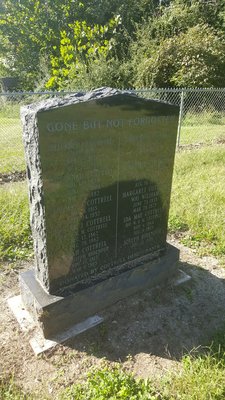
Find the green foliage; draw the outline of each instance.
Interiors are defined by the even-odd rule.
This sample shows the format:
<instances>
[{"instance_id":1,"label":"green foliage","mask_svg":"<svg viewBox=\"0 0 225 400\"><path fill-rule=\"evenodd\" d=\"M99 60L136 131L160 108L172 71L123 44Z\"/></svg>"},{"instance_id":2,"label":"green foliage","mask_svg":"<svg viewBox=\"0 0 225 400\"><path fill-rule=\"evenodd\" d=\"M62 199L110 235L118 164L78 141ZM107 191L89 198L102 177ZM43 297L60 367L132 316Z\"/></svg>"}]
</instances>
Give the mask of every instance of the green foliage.
<instances>
[{"instance_id":1,"label":"green foliage","mask_svg":"<svg viewBox=\"0 0 225 400\"><path fill-rule=\"evenodd\" d=\"M225 353L217 348L217 352L214 353L211 349L203 355L195 356L188 355L183 357L181 369L180 373L173 373L164 386L164 394L168 399L175 400L223 400L225 395Z\"/></svg>"},{"instance_id":2,"label":"green foliage","mask_svg":"<svg viewBox=\"0 0 225 400\"><path fill-rule=\"evenodd\" d=\"M75 82L88 73L95 63L97 67L101 66L107 59L107 57L112 46L112 38L116 28L120 22L119 16L112 19L106 24L104 26L97 24L90 26L84 21L76 21L68 27L68 31L65 30L61 32L61 38L59 52L61 57L55 56L51 56L52 73L51 77L46 85L47 88L61 88L71 86L71 83ZM56 45L54 49L57 51Z\"/></svg>"},{"instance_id":3,"label":"green foliage","mask_svg":"<svg viewBox=\"0 0 225 400\"><path fill-rule=\"evenodd\" d=\"M78 90L80 89L87 90L98 87L106 86L111 87L124 88L130 85L131 80L132 82L132 69L130 64L125 62L122 64L118 58L112 57L107 59L103 56L101 56L96 59L92 58L93 59L89 58L88 63L88 69L86 63L80 63L78 71L75 64L71 65L70 73L68 75L68 80L62 79L60 86L61 89Z\"/></svg>"},{"instance_id":4,"label":"green foliage","mask_svg":"<svg viewBox=\"0 0 225 400\"><path fill-rule=\"evenodd\" d=\"M82 85L89 87L108 84L119 87L144 86L225 86L224 59L225 5L223 0L210 1L200 0L162 0L160 4L159 0L129 0L125 1L115 0L84 1L74 0L57 1L47 0L22 0L18 1L2 0L0 10L0 73L4 76L8 74L19 76L23 89L44 88L47 81L47 88L75 88ZM116 20L121 22L115 27L109 25Z\"/></svg>"},{"instance_id":5,"label":"green foliage","mask_svg":"<svg viewBox=\"0 0 225 400\"><path fill-rule=\"evenodd\" d=\"M173 86L186 87L208 87L217 86L221 87L225 85L225 42L224 38L225 26L225 3L220 1L216 2L191 1L172 0L169 6L161 8L161 13L157 16L152 16L148 21L143 24L139 24L137 31L137 40L132 43L130 48L131 60L134 70L134 80L133 82L135 87L150 87L154 86L161 87Z\"/></svg>"},{"instance_id":6,"label":"green foliage","mask_svg":"<svg viewBox=\"0 0 225 400\"><path fill-rule=\"evenodd\" d=\"M2 38L0 45L0 57L6 64L9 73L19 76L23 89L31 89L36 86L40 86L39 80L43 81L43 60L45 60L45 70L47 66L47 69L45 81L49 79L49 72L51 69L51 65L50 61L55 58L61 59L60 49L62 44L60 42L65 38L61 37L61 33L66 32L66 38L71 39L70 35L73 25L76 31L76 24L86 24L95 30L95 26L104 26L117 15L121 15L122 23L119 30L116 35L116 40L113 44L114 50L113 55L121 61L127 52L129 42L134 35L136 23L140 22L144 16L153 13L158 0L142 0L138 2L131 0L124 2L117 0L103 0L96 2L87 0L83 1L75 0L66 0L62 2L49 0L22 0L18 1L8 0L2 0L0 10L0 38ZM86 29L84 27L85 36L88 37ZM101 46L106 46L101 41Z\"/></svg>"},{"instance_id":7,"label":"green foliage","mask_svg":"<svg viewBox=\"0 0 225 400\"><path fill-rule=\"evenodd\" d=\"M0 206L1 210L0 221L0 258L3 260L13 261L19 259L28 259L33 255L32 246L33 248L29 223L28 200L26 182L24 183L16 183L3 185L0 189Z\"/></svg>"},{"instance_id":8,"label":"green foliage","mask_svg":"<svg viewBox=\"0 0 225 400\"><path fill-rule=\"evenodd\" d=\"M39 69L40 59L45 55L51 54L52 46L58 44L59 32L67 26L77 18L83 17L83 6L81 2L77 0L66 0L62 2L58 1L54 2L50 0L34 0L36 1L26 0L17 1L9 0L3 0L0 12L0 35L7 39L0 46L0 54L7 59L8 70L19 76L24 89L31 89L34 87Z\"/></svg>"},{"instance_id":9,"label":"green foliage","mask_svg":"<svg viewBox=\"0 0 225 400\"><path fill-rule=\"evenodd\" d=\"M161 87L169 86L184 87L202 87L225 86L225 43L224 36L207 25L200 24L190 28L185 32L162 40L159 45L150 41L148 51L142 46L142 54L137 55L141 58L141 62L137 63L137 77L135 81L135 86L140 87L158 86Z\"/></svg>"},{"instance_id":10,"label":"green foliage","mask_svg":"<svg viewBox=\"0 0 225 400\"><path fill-rule=\"evenodd\" d=\"M205 2L205 0L174 0L169 2L169 6L164 6L156 13L151 15L147 21L143 26L139 26L140 30L138 30L139 40L142 38L143 41L152 39L158 44L160 44L162 40L184 33L190 28L200 24L206 24L217 30L223 29L223 25L225 13L225 3L221 0L214 2ZM142 37L142 29L144 30L146 36Z\"/></svg>"},{"instance_id":11,"label":"green foliage","mask_svg":"<svg viewBox=\"0 0 225 400\"><path fill-rule=\"evenodd\" d=\"M96 370L89 374L85 383L77 385L73 385L65 390L60 398L62 400L67 400L71 399L78 400L108 400L106 399L115 400L158 400L163 399L159 392L152 388L150 382L142 380L137 380L130 374L124 372L118 367L110 368L104 367L104 368Z\"/></svg>"}]
</instances>

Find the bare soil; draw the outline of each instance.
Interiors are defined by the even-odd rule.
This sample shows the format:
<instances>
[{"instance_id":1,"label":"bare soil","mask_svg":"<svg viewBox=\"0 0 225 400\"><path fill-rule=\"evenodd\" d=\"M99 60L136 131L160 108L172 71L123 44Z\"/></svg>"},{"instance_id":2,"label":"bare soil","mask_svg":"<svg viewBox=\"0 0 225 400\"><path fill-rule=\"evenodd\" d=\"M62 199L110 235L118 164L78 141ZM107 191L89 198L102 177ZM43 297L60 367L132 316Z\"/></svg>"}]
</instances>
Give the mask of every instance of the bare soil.
<instances>
[{"instance_id":1,"label":"bare soil","mask_svg":"<svg viewBox=\"0 0 225 400\"><path fill-rule=\"evenodd\" d=\"M6 183L14 182L18 182L22 181L26 179L26 171L14 171L16 172L6 173L0 173L0 185L4 185Z\"/></svg>"},{"instance_id":2,"label":"bare soil","mask_svg":"<svg viewBox=\"0 0 225 400\"><path fill-rule=\"evenodd\" d=\"M82 380L93 366L100 366L103 361L110 364L120 362L126 370L130 371L139 377L158 379L168 371L179 368L181 359L183 355L209 344L217 331L225 326L225 271L214 257L206 257L200 258L191 250L178 243L175 238L171 238L170 242L180 248L181 252L179 268L191 276L192 280L183 285L176 287L172 280L163 286L137 293L136 295L119 302L101 313L105 319L103 324L88 331L69 341L63 345L59 345L38 357L34 355L29 343L29 334L22 333L17 322L7 306L7 299L19 294L18 281L18 275L21 269L27 269L31 265L23 264L18 264L16 269L12 269L4 264L0 277L1 296L0 307L0 341L1 345L0 372L3 376L14 375L15 380L25 391L35 393L38 399L55 399L62 388L68 385Z\"/></svg>"}]
</instances>

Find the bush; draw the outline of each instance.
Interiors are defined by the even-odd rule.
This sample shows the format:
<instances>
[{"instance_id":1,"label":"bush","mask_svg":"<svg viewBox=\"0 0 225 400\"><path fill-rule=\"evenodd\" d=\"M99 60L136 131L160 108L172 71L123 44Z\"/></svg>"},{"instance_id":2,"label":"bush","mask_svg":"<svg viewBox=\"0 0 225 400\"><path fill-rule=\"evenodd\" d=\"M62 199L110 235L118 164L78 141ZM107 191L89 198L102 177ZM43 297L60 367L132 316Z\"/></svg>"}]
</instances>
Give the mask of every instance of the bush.
<instances>
[{"instance_id":1,"label":"bush","mask_svg":"<svg viewBox=\"0 0 225 400\"><path fill-rule=\"evenodd\" d=\"M212 28L205 24L200 24L190 28L186 32L162 40L159 44L149 39L142 48L138 55L138 59L134 57L133 61L136 67L136 77L133 84L137 87L150 87L154 86L163 87L167 86L186 87L212 87L214 86L225 87L225 41L223 35L218 32L216 33Z\"/></svg>"}]
</instances>

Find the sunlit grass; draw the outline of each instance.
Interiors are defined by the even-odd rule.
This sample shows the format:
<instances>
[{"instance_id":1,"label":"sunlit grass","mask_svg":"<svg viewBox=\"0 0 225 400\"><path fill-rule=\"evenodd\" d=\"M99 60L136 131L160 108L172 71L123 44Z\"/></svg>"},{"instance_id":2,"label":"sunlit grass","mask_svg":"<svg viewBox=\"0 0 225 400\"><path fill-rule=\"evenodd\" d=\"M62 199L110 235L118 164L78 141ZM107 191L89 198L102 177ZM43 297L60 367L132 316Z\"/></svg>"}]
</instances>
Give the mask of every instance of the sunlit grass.
<instances>
[{"instance_id":1,"label":"sunlit grass","mask_svg":"<svg viewBox=\"0 0 225 400\"><path fill-rule=\"evenodd\" d=\"M20 171L25 170L24 152L23 148L22 137L22 126L19 118L1 118L0 114L0 173L8 173L16 171Z\"/></svg>"},{"instance_id":2,"label":"sunlit grass","mask_svg":"<svg viewBox=\"0 0 225 400\"><path fill-rule=\"evenodd\" d=\"M180 367L178 372L170 374L166 377L165 382L162 386L161 391L163 394L163 399L174 400L224 400L225 396L225 356L224 349L222 349L223 345L220 344L215 351L215 347L210 348L202 354L194 356L189 354L183 357Z\"/></svg>"},{"instance_id":3,"label":"sunlit grass","mask_svg":"<svg viewBox=\"0 0 225 400\"><path fill-rule=\"evenodd\" d=\"M182 121L180 140L180 145L188 144L203 143L207 144L223 139L225 140L225 114L221 112L217 112L212 110L210 110L200 113L187 113L184 117Z\"/></svg>"},{"instance_id":4,"label":"sunlit grass","mask_svg":"<svg viewBox=\"0 0 225 400\"><path fill-rule=\"evenodd\" d=\"M0 188L0 207L1 211L0 218L0 259L12 261L19 259L26 259L32 256L32 242L29 221L27 186L26 182L21 183L14 183L2 185Z\"/></svg>"},{"instance_id":5,"label":"sunlit grass","mask_svg":"<svg viewBox=\"0 0 225 400\"><path fill-rule=\"evenodd\" d=\"M199 125L187 126L183 125L181 129L180 144L183 145L189 145L198 143L209 144L216 141L220 140L224 140L225 142L225 124L223 125L206 125L202 124L204 125Z\"/></svg>"},{"instance_id":6,"label":"sunlit grass","mask_svg":"<svg viewBox=\"0 0 225 400\"><path fill-rule=\"evenodd\" d=\"M192 151L184 151L177 153L176 158L171 203L169 224L171 231L186 231L183 241L188 245L198 248L201 254L212 254L220 256L225 256L225 226L224 222L225 218L225 146L215 146Z\"/></svg>"}]
</instances>

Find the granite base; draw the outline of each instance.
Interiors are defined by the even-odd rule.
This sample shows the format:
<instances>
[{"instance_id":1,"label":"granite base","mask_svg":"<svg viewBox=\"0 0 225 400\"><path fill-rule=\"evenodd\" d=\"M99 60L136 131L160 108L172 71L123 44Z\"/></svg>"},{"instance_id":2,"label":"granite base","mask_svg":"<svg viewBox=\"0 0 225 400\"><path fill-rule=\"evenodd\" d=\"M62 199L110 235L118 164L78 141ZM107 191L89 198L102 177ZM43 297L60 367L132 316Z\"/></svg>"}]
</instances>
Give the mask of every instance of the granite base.
<instances>
[{"instance_id":1,"label":"granite base","mask_svg":"<svg viewBox=\"0 0 225 400\"><path fill-rule=\"evenodd\" d=\"M69 294L68 296L63 297L47 294L36 279L33 269L25 272L20 275L20 285L22 301L25 307L32 315L41 328L45 337L49 339L55 335L67 329L73 324L78 323L120 300L133 294L138 291L152 287L166 281L177 271L177 263L179 259L179 250L169 244L165 255L155 260L110 278L97 284L78 292Z\"/></svg>"}]
</instances>

